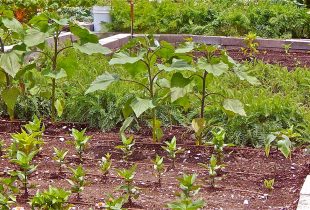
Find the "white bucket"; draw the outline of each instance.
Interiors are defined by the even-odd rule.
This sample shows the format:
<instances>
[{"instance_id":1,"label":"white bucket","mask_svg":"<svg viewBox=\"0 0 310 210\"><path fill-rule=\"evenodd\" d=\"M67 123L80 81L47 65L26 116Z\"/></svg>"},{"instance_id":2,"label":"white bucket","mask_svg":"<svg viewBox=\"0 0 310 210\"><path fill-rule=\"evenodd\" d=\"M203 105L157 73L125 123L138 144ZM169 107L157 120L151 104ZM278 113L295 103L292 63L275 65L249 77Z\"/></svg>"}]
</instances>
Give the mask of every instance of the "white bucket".
<instances>
[{"instance_id":1,"label":"white bucket","mask_svg":"<svg viewBox=\"0 0 310 210\"><path fill-rule=\"evenodd\" d=\"M111 14L110 16L111 7L109 6L94 6L92 10L93 17L94 21L94 30L95 32L99 32L101 29L101 24L102 22L107 23L111 23Z\"/></svg>"}]
</instances>

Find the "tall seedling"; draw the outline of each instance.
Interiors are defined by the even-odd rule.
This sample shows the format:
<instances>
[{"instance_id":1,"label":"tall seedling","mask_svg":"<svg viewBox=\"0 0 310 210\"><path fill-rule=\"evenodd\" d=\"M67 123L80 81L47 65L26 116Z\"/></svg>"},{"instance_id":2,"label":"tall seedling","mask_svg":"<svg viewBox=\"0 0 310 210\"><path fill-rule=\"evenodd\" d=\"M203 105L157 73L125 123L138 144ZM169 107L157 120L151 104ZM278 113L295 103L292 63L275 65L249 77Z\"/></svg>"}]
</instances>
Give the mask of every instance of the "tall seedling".
<instances>
[{"instance_id":1,"label":"tall seedling","mask_svg":"<svg viewBox=\"0 0 310 210\"><path fill-rule=\"evenodd\" d=\"M139 117L148 110L150 110L150 114L153 140L155 142L160 140L163 134L160 120L157 118L156 109L166 97L165 93L160 91L161 87L157 84L159 77L164 74L164 69L160 69L157 64L159 62L163 64L169 61L174 54L174 47L165 42L158 42L151 37L146 37L144 38L140 38L134 39L113 56L109 63L111 65L122 65L129 75L128 77L122 77L119 75L106 72L102 75L96 78L96 79L90 86L86 93L87 94L99 90L104 90L108 88L108 86L115 82L128 82L137 85L140 89L140 94L134 98L132 98L125 104L123 112L125 118L129 117L134 113L136 117Z\"/></svg>"},{"instance_id":2,"label":"tall seedling","mask_svg":"<svg viewBox=\"0 0 310 210\"><path fill-rule=\"evenodd\" d=\"M59 55L65 50L69 48L75 48L83 53L90 54L96 53L109 54L110 50L101 46L98 42L98 37L95 35L90 33L87 29L80 26L75 23L71 22L67 19L63 19L55 13L51 13L45 12L33 18L30 23L33 28L27 30L28 39L24 40L27 47L32 49L32 52L40 53L45 57L45 61L43 69L41 69L43 75L51 79L51 115L52 121L55 121L56 115L61 116L63 109L63 101L57 98L56 93L57 81L66 77L71 74L75 74L73 68L69 68L70 65L60 65L59 60ZM60 41L61 33L66 26L69 25L70 31L80 40L76 43L72 42L62 47ZM48 43L46 39L48 37L52 37L52 43ZM49 50L51 46L53 50ZM68 64L71 61L67 60Z\"/></svg>"},{"instance_id":3,"label":"tall seedling","mask_svg":"<svg viewBox=\"0 0 310 210\"><path fill-rule=\"evenodd\" d=\"M83 131L78 131L78 130L73 128L72 130L72 134L74 139L75 148L76 150L80 161L83 162L83 153L87 146L88 141L91 139L91 136L89 136L85 135L86 129L82 130Z\"/></svg>"}]
</instances>

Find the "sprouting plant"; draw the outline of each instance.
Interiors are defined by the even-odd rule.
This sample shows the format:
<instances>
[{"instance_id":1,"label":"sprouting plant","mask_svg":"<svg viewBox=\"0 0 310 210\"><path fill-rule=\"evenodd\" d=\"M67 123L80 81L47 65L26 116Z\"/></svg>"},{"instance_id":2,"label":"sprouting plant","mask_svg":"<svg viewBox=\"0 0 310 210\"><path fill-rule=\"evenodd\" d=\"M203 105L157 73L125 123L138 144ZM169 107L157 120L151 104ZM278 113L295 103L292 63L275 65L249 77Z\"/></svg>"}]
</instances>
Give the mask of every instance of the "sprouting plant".
<instances>
[{"instance_id":1,"label":"sprouting plant","mask_svg":"<svg viewBox=\"0 0 310 210\"><path fill-rule=\"evenodd\" d=\"M177 148L176 137L172 137L174 138L169 142L167 141L164 143L168 146L162 146L163 149L168 152L168 155L172 161L172 163L171 168L174 169L175 167L176 155L183 152L185 150L181 148Z\"/></svg>"},{"instance_id":2,"label":"sprouting plant","mask_svg":"<svg viewBox=\"0 0 310 210\"><path fill-rule=\"evenodd\" d=\"M128 158L133 154L134 150L133 145L134 147L135 143L134 136L130 136L128 139L125 135L121 135L121 137L122 145L119 145L114 148L119 149L123 152L124 156L123 154L123 159L126 161L128 161Z\"/></svg>"},{"instance_id":3,"label":"sprouting plant","mask_svg":"<svg viewBox=\"0 0 310 210\"><path fill-rule=\"evenodd\" d=\"M33 119L33 121L27 122L29 123L23 126L29 135L30 134L34 134L37 138L39 141L42 137L42 135L45 130L45 126L42 122L42 120L41 120L35 115Z\"/></svg>"},{"instance_id":4,"label":"sprouting plant","mask_svg":"<svg viewBox=\"0 0 310 210\"><path fill-rule=\"evenodd\" d=\"M0 206L2 210L9 210L11 209L10 206L15 203L16 203L16 198L13 194L17 194L19 190L18 189L14 184L16 180L16 177L10 177L8 178L0 178Z\"/></svg>"},{"instance_id":5,"label":"sprouting plant","mask_svg":"<svg viewBox=\"0 0 310 210\"><path fill-rule=\"evenodd\" d=\"M60 188L57 188L49 186L49 189L42 192L37 191L36 195L29 202L32 208L32 209L39 208L37 209L47 210L51 209L64 210L69 210L71 205L67 203L68 200L71 193L70 191L66 191Z\"/></svg>"},{"instance_id":6,"label":"sprouting plant","mask_svg":"<svg viewBox=\"0 0 310 210\"><path fill-rule=\"evenodd\" d=\"M83 161L83 153L87 146L88 141L91 139L91 136L87 136L85 135L86 129L79 131L78 130L73 128L72 130L72 134L74 139L75 148L77 152L79 158L82 163Z\"/></svg>"},{"instance_id":7,"label":"sprouting plant","mask_svg":"<svg viewBox=\"0 0 310 210\"><path fill-rule=\"evenodd\" d=\"M197 163L205 169L208 170L209 176L211 182L211 186L214 187L215 187L215 179L217 175L217 170L218 170L224 167L224 165L218 165L218 162L215 156L213 154L210 159L210 161L208 165L203 163Z\"/></svg>"},{"instance_id":8,"label":"sprouting plant","mask_svg":"<svg viewBox=\"0 0 310 210\"><path fill-rule=\"evenodd\" d=\"M266 157L269 157L271 147L273 146L271 145L276 145L277 147L285 157L285 158L289 158L291 157L291 153L292 143L290 139L287 135L283 134L285 133L289 135L293 138L296 137L297 134L293 133L291 133L291 131L284 130L284 131L275 132L271 134L268 135L265 141L265 153Z\"/></svg>"},{"instance_id":9,"label":"sprouting plant","mask_svg":"<svg viewBox=\"0 0 310 210\"><path fill-rule=\"evenodd\" d=\"M163 162L164 158L159 156L159 155L156 154L156 158L153 161L154 165L153 166L156 173L156 175L158 178L158 185L161 186L161 182L162 184L161 179L162 175L165 171L164 163Z\"/></svg>"},{"instance_id":10,"label":"sprouting plant","mask_svg":"<svg viewBox=\"0 0 310 210\"><path fill-rule=\"evenodd\" d=\"M79 165L76 169L72 168L69 168L72 174L72 175L69 180L68 178L67 180L71 186L71 192L73 193L77 193L77 198L80 198L80 194L84 189L84 188L87 184L85 180L86 173L83 168L82 165Z\"/></svg>"},{"instance_id":11,"label":"sprouting plant","mask_svg":"<svg viewBox=\"0 0 310 210\"><path fill-rule=\"evenodd\" d=\"M116 170L119 177L123 179L124 183L117 189L119 189L123 191L123 194L127 199L128 204L131 205L133 204L132 199L136 199L139 197L139 193L138 188L133 185L134 177L136 173L137 165L133 165L131 168L127 169L118 169Z\"/></svg>"},{"instance_id":12,"label":"sprouting plant","mask_svg":"<svg viewBox=\"0 0 310 210\"><path fill-rule=\"evenodd\" d=\"M270 180L266 179L264 181L264 187L269 190L271 191L275 188L273 187L274 185L275 179L268 179Z\"/></svg>"},{"instance_id":13,"label":"sprouting plant","mask_svg":"<svg viewBox=\"0 0 310 210\"><path fill-rule=\"evenodd\" d=\"M12 172L11 173L12 176L16 176L19 178L23 185L24 191L24 196L27 197L28 197L28 185L29 175L33 173L36 170L37 166L31 164L34 157L37 153L37 151L33 151L28 154L25 153L21 151L17 151L16 158L11 160L11 162L17 165L20 169Z\"/></svg>"},{"instance_id":14,"label":"sprouting plant","mask_svg":"<svg viewBox=\"0 0 310 210\"><path fill-rule=\"evenodd\" d=\"M249 58L253 58L258 52L259 43L257 42L256 41L257 37L255 33L249 32L244 39L244 43L246 46L245 48L241 48L241 51L242 49L244 55L248 56Z\"/></svg>"},{"instance_id":15,"label":"sprouting plant","mask_svg":"<svg viewBox=\"0 0 310 210\"><path fill-rule=\"evenodd\" d=\"M103 157L102 158L100 162L100 170L103 176L103 179L105 179L107 175L108 174L112 164L111 155L112 154L108 153Z\"/></svg>"},{"instance_id":16,"label":"sprouting plant","mask_svg":"<svg viewBox=\"0 0 310 210\"><path fill-rule=\"evenodd\" d=\"M223 152L225 147L232 146L234 145L232 144L225 144L225 135L226 133L224 129L220 127L221 128L215 128L211 131L213 135L212 141L210 142L206 142L206 145L211 145L214 147L214 151L216 155L217 162L220 164L223 162L224 154Z\"/></svg>"},{"instance_id":17,"label":"sprouting plant","mask_svg":"<svg viewBox=\"0 0 310 210\"><path fill-rule=\"evenodd\" d=\"M0 158L3 154L4 150L4 146L5 144L3 139L1 139L0 142Z\"/></svg>"},{"instance_id":18,"label":"sprouting plant","mask_svg":"<svg viewBox=\"0 0 310 210\"><path fill-rule=\"evenodd\" d=\"M103 205L102 206L101 209L112 210L123 210L122 206L123 206L126 200L125 198L121 196L116 198L111 195L110 194L106 200L105 198L105 202L101 204ZM97 205L97 209L98 207L100 205Z\"/></svg>"},{"instance_id":19,"label":"sprouting plant","mask_svg":"<svg viewBox=\"0 0 310 210\"><path fill-rule=\"evenodd\" d=\"M190 175L184 174L181 178L177 178L180 184L181 193L177 194L179 198L175 201L172 202L167 205L168 208L174 210L198 210L204 207L205 203L202 199L194 200L193 197L199 193L200 187L197 185L195 185L195 181L197 176L196 174L192 174Z\"/></svg>"},{"instance_id":20,"label":"sprouting plant","mask_svg":"<svg viewBox=\"0 0 310 210\"><path fill-rule=\"evenodd\" d=\"M288 54L292 46L292 44L283 44L282 46L286 54Z\"/></svg>"},{"instance_id":21,"label":"sprouting plant","mask_svg":"<svg viewBox=\"0 0 310 210\"><path fill-rule=\"evenodd\" d=\"M59 173L62 173L62 168L65 164L65 158L68 152L68 150L64 150L58 149L54 147L53 150L54 148L54 154L55 152L54 159L55 161L58 165L59 169Z\"/></svg>"}]
</instances>

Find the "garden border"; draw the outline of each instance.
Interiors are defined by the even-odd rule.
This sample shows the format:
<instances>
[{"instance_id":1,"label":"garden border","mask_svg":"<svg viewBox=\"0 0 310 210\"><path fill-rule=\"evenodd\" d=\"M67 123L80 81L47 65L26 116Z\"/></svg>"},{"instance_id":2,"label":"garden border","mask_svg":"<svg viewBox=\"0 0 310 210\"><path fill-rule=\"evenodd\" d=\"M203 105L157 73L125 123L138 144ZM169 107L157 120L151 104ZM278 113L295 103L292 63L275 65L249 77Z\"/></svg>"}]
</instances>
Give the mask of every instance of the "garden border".
<instances>
[{"instance_id":1,"label":"garden border","mask_svg":"<svg viewBox=\"0 0 310 210\"><path fill-rule=\"evenodd\" d=\"M310 209L310 176L309 174L306 178L304 183L300 192L300 196L297 208L297 210L306 210Z\"/></svg>"}]
</instances>

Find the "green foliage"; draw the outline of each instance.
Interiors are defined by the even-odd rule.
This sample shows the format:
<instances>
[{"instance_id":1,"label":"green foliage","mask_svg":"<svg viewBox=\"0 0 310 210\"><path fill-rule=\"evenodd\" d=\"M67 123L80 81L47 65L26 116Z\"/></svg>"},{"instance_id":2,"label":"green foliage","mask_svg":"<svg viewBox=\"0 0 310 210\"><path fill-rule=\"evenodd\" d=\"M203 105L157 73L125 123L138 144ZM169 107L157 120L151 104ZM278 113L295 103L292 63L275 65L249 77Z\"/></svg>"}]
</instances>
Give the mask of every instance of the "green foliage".
<instances>
[{"instance_id":1,"label":"green foliage","mask_svg":"<svg viewBox=\"0 0 310 210\"><path fill-rule=\"evenodd\" d=\"M80 194L84 189L84 188L87 184L85 179L86 173L83 168L82 165L79 165L76 169L72 168L69 168L72 174L72 175L69 180L68 178L67 180L71 186L71 192L73 193L77 193L77 196L80 200Z\"/></svg>"},{"instance_id":2,"label":"green foliage","mask_svg":"<svg viewBox=\"0 0 310 210\"><path fill-rule=\"evenodd\" d=\"M103 202L96 204L96 207L100 209L113 210L124 210L124 208L122 208L123 204L124 204L126 199L125 198L121 196L116 198L111 195L109 195L107 199L106 198L104 203L101 203Z\"/></svg>"},{"instance_id":3,"label":"green foliage","mask_svg":"<svg viewBox=\"0 0 310 210\"><path fill-rule=\"evenodd\" d=\"M246 36L244 40L245 48L242 47L241 49L244 55L250 58L255 58L255 56L258 52L259 43L255 41L257 37L255 33L249 32Z\"/></svg>"},{"instance_id":4,"label":"green foliage","mask_svg":"<svg viewBox=\"0 0 310 210\"><path fill-rule=\"evenodd\" d=\"M0 139L0 157L3 155L4 149L5 144L3 139Z\"/></svg>"},{"instance_id":5,"label":"green foliage","mask_svg":"<svg viewBox=\"0 0 310 210\"><path fill-rule=\"evenodd\" d=\"M53 150L54 148L54 158L53 158L58 165L59 169L59 173L63 172L62 171L62 167L66 166L65 165L65 158L68 152L68 150L64 150L58 149L54 147Z\"/></svg>"},{"instance_id":6,"label":"green foliage","mask_svg":"<svg viewBox=\"0 0 310 210\"><path fill-rule=\"evenodd\" d=\"M171 141L170 142L168 141L165 142L166 146L162 146L163 149L167 152L170 159L172 160L171 167L173 170L175 167L176 155L180 153L183 153L184 151L185 150L179 147L177 147L176 138L177 137L173 137Z\"/></svg>"},{"instance_id":7,"label":"green foliage","mask_svg":"<svg viewBox=\"0 0 310 210\"><path fill-rule=\"evenodd\" d=\"M205 205L204 201L202 199L194 200L193 197L199 193L200 187L197 185L195 185L195 181L197 176L196 174L192 174L190 175L184 174L183 177L177 179L179 180L181 192L179 195L179 199L175 201L168 204L167 206L169 209L176 210L190 210L190 209L194 210L198 210L204 207Z\"/></svg>"},{"instance_id":8,"label":"green foliage","mask_svg":"<svg viewBox=\"0 0 310 210\"><path fill-rule=\"evenodd\" d=\"M139 193L138 188L133 185L134 177L136 173L137 165L134 165L128 169L116 169L118 176L125 182L120 186L117 188L122 191L124 196L128 199L128 204L131 205L133 204L132 199L136 199L139 197Z\"/></svg>"},{"instance_id":9,"label":"green foliage","mask_svg":"<svg viewBox=\"0 0 310 210\"><path fill-rule=\"evenodd\" d=\"M79 131L78 130L73 128L72 131L72 135L74 139L75 148L79 158L82 163L83 159L83 153L87 146L88 141L91 139L91 136L89 136L85 135L86 129Z\"/></svg>"},{"instance_id":10,"label":"green foliage","mask_svg":"<svg viewBox=\"0 0 310 210\"><path fill-rule=\"evenodd\" d=\"M200 166L207 170L208 170L209 176L211 182L211 186L214 187L215 187L215 179L217 175L217 171L225 166L223 165L218 165L218 161L216 157L217 156L212 155L210 159L210 161L209 165L202 163L198 163Z\"/></svg>"},{"instance_id":11,"label":"green foliage","mask_svg":"<svg viewBox=\"0 0 310 210\"><path fill-rule=\"evenodd\" d=\"M103 178L106 178L107 174L108 174L112 164L111 155L112 154L108 153L103 157L102 158L100 162L100 170L103 176Z\"/></svg>"},{"instance_id":12,"label":"green foliage","mask_svg":"<svg viewBox=\"0 0 310 210\"><path fill-rule=\"evenodd\" d=\"M0 205L2 210L10 210L11 205L16 203L16 198L14 194L18 193L18 187L15 186L15 184L16 178L10 177L8 178L0 178Z\"/></svg>"},{"instance_id":13,"label":"green foliage","mask_svg":"<svg viewBox=\"0 0 310 210\"><path fill-rule=\"evenodd\" d=\"M273 187L274 185L275 179L269 179L271 180L265 179L264 182L264 187L269 190L271 191L275 188Z\"/></svg>"},{"instance_id":14,"label":"green foliage","mask_svg":"<svg viewBox=\"0 0 310 210\"><path fill-rule=\"evenodd\" d=\"M134 147L135 143L134 136L130 136L128 139L125 135L121 135L121 137L122 145L119 145L114 148L121 150L123 153L124 154L123 157L125 161L128 161L128 158L133 154L134 150L133 145Z\"/></svg>"},{"instance_id":15,"label":"green foliage","mask_svg":"<svg viewBox=\"0 0 310 210\"><path fill-rule=\"evenodd\" d=\"M70 195L71 195L71 191L66 191L60 188L56 188L49 185L49 189L42 192L37 191L36 195L30 200L30 204L32 208L38 208L43 210L56 209L62 209L66 210L70 209L71 205L67 203Z\"/></svg>"},{"instance_id":16,"label":"green foliage","mask_svg":"<svg viewBox=\"0 0 310 210\"><path fill-rule=\"evenodd\" d=\"M158 184L161 188L161 179L162 175L165 171L165 167L163 162L164 158L159 156L159 155L156 154L156 156L154 160L153 161L154 164L153 167L156 173L156 175L158 178Z\"/></svg>"}]
</instances>

